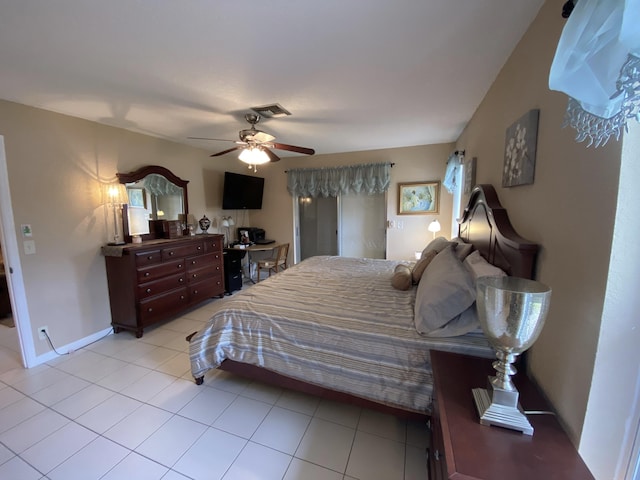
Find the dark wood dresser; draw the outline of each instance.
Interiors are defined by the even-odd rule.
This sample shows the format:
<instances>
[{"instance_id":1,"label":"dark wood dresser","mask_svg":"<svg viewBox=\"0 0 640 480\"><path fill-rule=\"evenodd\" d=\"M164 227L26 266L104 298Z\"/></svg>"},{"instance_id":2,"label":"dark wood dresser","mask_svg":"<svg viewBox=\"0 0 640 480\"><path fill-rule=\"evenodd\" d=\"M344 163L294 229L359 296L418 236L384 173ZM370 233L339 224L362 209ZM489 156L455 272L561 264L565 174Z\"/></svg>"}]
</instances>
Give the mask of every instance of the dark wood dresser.
<instances>
[{"instance_id":1,"label":"dark wood dresser","mask_svg":"<svg viewBox=\"0 0 640 480\"><path fill-rule=\"evenodd\" d=\"M486 387L487 376L495 373L490 360L432 350L431 357L434 379L434 402L431 422L432 436L429 454L429 466L430 480L450 479L519 480L574 480L593 479L593 477L555 417L551 415L527 415L534 429L533 436L524 435L519 432L498 427L480 425L471 388ZM524 410L547 411L551 408L534 384L529 380L524 372L520 372L513 377L520 394L520 402Z\"/></svg>"},{"instance_id":2,"label":"dark wood dresser","mask_svg":"<svg viewBox=\"0 0 640 480\"><path fill-rule=\"evenodd\" d=\"M103 248L106 264L112 322L116 334L122 329L133 330L138 338L142 337L144 328L172 317L206 299L217 296L224 297L223 235L207 234L175 239L152 240L138 244L129 244L118 247L108 246Z\"/></svg>"}]
</instances>

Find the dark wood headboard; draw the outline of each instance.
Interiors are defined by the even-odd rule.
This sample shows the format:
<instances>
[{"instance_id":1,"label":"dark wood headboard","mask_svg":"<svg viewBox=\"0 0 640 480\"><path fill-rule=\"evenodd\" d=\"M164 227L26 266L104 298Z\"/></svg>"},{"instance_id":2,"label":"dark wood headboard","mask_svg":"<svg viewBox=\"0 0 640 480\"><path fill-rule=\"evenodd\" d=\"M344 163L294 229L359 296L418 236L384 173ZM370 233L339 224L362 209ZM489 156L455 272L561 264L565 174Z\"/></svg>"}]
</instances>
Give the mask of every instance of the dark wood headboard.
<instances>
[{"instance_id":1,"label":"dark wood headboard","mask_svg":"<svg viewBox=\"0 0 640 480\"><path fill-rule=\"evenodd\" d=\"M518 235L512 226L506 211L500 203L495 190L491 185L485 184L476 186L473 190L459 225L459 235L465 242L473 244L486 260L502 269L508 274L513 276L531 279L535 278L535 266L539 245L531 242Z\"/></svg>"}]
</instances>

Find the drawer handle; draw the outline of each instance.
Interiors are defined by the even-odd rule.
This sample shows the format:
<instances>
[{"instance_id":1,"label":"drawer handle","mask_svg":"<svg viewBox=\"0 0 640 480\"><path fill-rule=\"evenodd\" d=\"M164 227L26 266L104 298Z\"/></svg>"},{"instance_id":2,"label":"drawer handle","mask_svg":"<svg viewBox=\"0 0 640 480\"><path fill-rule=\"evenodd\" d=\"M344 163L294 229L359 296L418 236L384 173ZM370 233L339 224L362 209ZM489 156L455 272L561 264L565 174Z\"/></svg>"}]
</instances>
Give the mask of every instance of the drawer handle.
<instances>
[{"instance_id":1,"label":"drawer handle","mask_svg":"<svg viewBox=\"0 0 640 480\"><path fill-rule=\"evenodd\" d=\"M147 288L146 291L146 293L151 293L152 289L151 291L151 288Z\"/></svg>"},{"instance_id":2,"label":"drawer handle","mask_svg":"<svg viewBox=\"0 0 640 480\"><path fill-rule=\"evenodd\" d=\"M436 461L439 461L441 456L441 455L438 449L437 448L434 452L434 457Z\"/></svg>"},{"instance_id":3,"label":"drawer handle","mask_svg":"<svg viewBox=\"0 0 640 480\"><path fill-rule=\"evenodd\" d=\"M147 310L148 312L152 312L153 310L153 308L149 307Z\"/></svg>"},{"instance_id":4,"label":"drawer handle","mask_svg":"<svg viewBox=\"0 0 640 480\"><path fill-rule=\"evenodd\" d=\"M147 261L148 259L149 261L153 259L153 255L152 257L151 255L147 257Z\"/></svg>"},{"instance_id":5,"label":"drawer handle","mask_svg":"<svg viewBox=\"0 0 640 480\"><path fill-rule=\"evenodd\" d=\"M426 423L427 428L430 430L431 430L431 420L427 420Z\"/></svg>"},{"instance_id":6,"label":"drawer handle","mask_svg":"<svg viewBox=\"0 0 640 480\"><path fill-rule=\"evenodd\" d=\"M178 264L177 267L179 269L183 268L182 267L182 264Z\"/></svg>"},{"instance_id":7,"label":"drawer handle","mask_svg":"<svg viewBox=\"0 0 640 480\"><path fill-rule=\"evenodd\" d=\"M183 295L181 295L180 298L182 300L184 300L185 296Z\"/></svg>"},{"instance_id":8,"label":"drawer handle","mask_svg":"<svg viewBox=\"0 0 640 480\"><path fill-rule=\"evenodd\" d=\"M202 248L203 247L199 246L198 245L197 250L201 250Z\"/></svg>"},{"instance_id":9,"label":"drawer handle","mask_svg":"<svg viewBox=\"0 0 640 480\"><path fill-rule=\"evenodd\" d=\"M172 256L176 253L174 251L170 251L169 254L171 256Z\"/></svg>"},{"instance_id":10,"label":"drawer handle","mask_svg":"<svg viewBox=\"0 0 640 480\"><path fill-rule=\"evenodd\" d=\"M198 290L194 290L193 292L194 294L198 294Z\"/></svg>"},{"instance_id":11,"label":"drawer handle","mask_svg":"<svg viewBox=\"0 0 640 480\"><path fill-rule=\"evenodd\" d=\"M217 285L220 286L221 284L221 282L219 281L217 281Z\"/></svg>"},{"instance_id":12,"label":"drawer handle","mask_svg":"<svg viewBox=\"0 0 640 480\"><path fill-rule=\"evenodd\" d=\"M216 266L216 270L220 270L220 266Z\"/></svg>"},{"instance_id":13,"label":"drawer handle","mask_svg":"<svg viewBox=\"0 0 640 480\"><path fill-rule=\"evenodd\" d=\"M150 272L145 272L144 275L146 277L148 277L150 274Z\"/></svg>"},{"instance_id":14,"label":"drawer handle","mask_svg":"<svg viewBox=\"0 0 640 480\"><path fill-rule=\"evenodd\" d=\"M184 278L179 278L179 283L183 283L184 282Z\"/></svg>"},{"instance_id":15,"label":"drawer handle","mask_svg":"<svg viewBox=\"0 0 640 480\"><path fill-rule=\"evenodd\" d=\"M192 278L196 278L197 276L198 275L194 273L192 276Z\"/></svg>"},{"instance_id":16,"label":"drawer handle","mask_svg":"<svg viewBox=\"0 0 640 480\"><path fill-rule=\"evenodd\" d=\"M192 265L194 265L198 262L196 260L192 260L191 264L192 262Z\"/></svg>"}]
</instances>

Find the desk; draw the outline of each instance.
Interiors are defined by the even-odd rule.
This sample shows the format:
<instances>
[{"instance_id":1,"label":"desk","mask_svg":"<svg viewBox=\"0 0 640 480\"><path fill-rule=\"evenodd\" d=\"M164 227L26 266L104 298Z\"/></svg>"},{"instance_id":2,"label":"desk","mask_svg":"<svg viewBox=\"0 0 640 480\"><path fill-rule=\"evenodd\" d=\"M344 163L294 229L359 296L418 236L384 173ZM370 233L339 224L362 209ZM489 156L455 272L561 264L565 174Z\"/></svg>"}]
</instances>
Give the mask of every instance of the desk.
<instances>
[{"instance_id":1,"label":"desk","mask_svg":"<svg viewBox=\"0 0 640 480\"><path fill-rule=\"evenodd\" d=\"M283 243L275 242L268 244L262 245L258 244L254 244L243 249L238 249L238 250L247 252L247 257L248 273L247 277L252 283L256 283L253 279L251 268L252 262L252 252L259 252L272 251L279 247Z\"/></svg>"}]
</instances>

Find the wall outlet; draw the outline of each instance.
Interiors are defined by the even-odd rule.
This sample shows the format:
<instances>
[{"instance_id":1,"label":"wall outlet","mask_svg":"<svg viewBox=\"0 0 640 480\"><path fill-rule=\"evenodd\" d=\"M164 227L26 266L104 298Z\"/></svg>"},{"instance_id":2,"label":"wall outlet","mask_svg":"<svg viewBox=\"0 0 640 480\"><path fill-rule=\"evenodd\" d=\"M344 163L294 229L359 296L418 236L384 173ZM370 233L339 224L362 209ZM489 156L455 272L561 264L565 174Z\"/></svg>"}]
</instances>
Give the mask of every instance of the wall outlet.
<instances>
[{"instance_id":1,"label":"wall outlet","mask_svg":"<svg viewBox=\"0 0 640 480\"><path fill-rule=\"evenodd\" d=\"M38 328L38 335L40 340L47 340L47 337L49 334L48 326L42 326Z\"/></svg>"}]
</instances>

